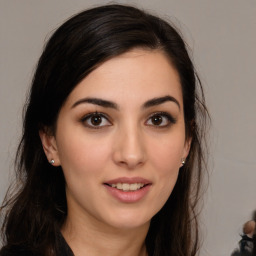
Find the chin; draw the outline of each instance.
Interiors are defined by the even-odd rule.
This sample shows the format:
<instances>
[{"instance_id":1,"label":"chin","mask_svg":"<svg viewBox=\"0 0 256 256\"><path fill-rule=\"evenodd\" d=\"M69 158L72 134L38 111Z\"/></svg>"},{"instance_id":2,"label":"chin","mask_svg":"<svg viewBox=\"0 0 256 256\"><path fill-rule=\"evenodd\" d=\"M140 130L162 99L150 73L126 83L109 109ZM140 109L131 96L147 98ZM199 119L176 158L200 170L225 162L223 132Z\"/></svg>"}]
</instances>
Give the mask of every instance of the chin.
<instances>
[{"instance_id":1,"label":"chin","mask_svg":"<svg viewBox=\"0 0 256 256\"><path fill-rule=\"evenodd\" d=\"M152 217L151 217L147 214L146 216L141 214L140 212L136 213L129 213L126 211L125 213L121 214L116 214L112 213L111 215L111 219L109 219L109 225L117 229L127 230L128 229L135 229L140 228L144 226L149 226L150 222Z\"/></svg>"}]
</instances>

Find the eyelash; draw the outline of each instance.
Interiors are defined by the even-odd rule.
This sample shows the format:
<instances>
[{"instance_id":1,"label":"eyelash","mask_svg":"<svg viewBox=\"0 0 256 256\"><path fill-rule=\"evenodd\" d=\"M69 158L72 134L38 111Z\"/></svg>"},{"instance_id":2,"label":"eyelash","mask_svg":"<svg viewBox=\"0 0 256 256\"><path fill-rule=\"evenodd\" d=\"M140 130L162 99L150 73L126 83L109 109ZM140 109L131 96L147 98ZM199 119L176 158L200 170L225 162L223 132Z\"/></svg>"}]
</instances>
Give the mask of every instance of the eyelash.
<instances>
[{"instance_id":1,"label":"eyelash","mask_svg":"<svg viewBox=\"0 0 256 256\"><path fill-rule=\"evenodd\" d=\"M100 129L112 125L112 123L107 116L103 113L98 112L94 112L88 114L81 119L81 122L87 127L91 129ZM149 118L147 119L145 123L147 126L151 126L155 128L164 128L168 127L172 124L175 124L177 120L167 112L156 112L152 114L151 114ZM161 119L161 123L158 125L153 124L151 119L155 117L160 117ZM92 119L90 119L94 117L99 117L101 120L101 122L97 125L92 124ZM109 123L107 124L103 124L102 126L102 122L103 118L106 121L103 121ZM163 121L167 122L167 124L161 125ZM148 120L151 120L151 124L146 124L150 121ZM91 124L87 124L89 120Z\"/></svg>"},{"instance_id":2,"label":"eyelash","mask_svg":"<svg viewBox=\"0 0 256 256\"><path fill-rule=\"evenodd\" d=\"M177 120L172 116L169 113L165 112L156 112L154 113L148 118L146 122L148 122L148 120L151 120L152 123L152 118L157 117L161 117L163 121L163 117L166 120L167 124L163 125L159 124L161 125L157 125L151 124L150 125L146 124L149 126L153 126L155 128L164 128L168 127L172 124L175 124Z\"/></svg>"},{"instance_id":3,"label":"eyelash","mask_svg":"<svg viewBox=\"0 0 256 256\"><path fill-rule=\"evenodd\" d=\"M100 129L107 126L111 126L112 124L109 119L105 114L98 112L92 112L94 113L90 113L85 116L81 119L81 122L87 127L93 129ZM89 119L91 123L93 121L90 119L94 117L100 117L102 121L103 118L104 119L110 124L105 125L101 125L101 122L99 126L91 124L87 124L88 121Z\"/></svg>"}]
</instances>

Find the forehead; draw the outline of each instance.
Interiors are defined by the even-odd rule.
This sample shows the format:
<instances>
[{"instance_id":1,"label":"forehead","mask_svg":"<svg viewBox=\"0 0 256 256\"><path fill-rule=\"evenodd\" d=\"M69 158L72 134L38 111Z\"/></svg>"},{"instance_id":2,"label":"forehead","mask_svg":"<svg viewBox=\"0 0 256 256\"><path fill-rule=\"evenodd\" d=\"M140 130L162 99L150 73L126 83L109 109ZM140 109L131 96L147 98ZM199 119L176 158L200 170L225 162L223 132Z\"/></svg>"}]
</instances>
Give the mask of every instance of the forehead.
<instances>
[{"instance_id":1,"label":"forehead","mask_svg":"<svg viewBox=\"0 0 256 256\"><path fill-rule=\"evenodd\" d=\"M131 103L135 103L141 101L145 101L151 98L160 97L168 95L175 97L180 103L182 106L182 95L180 81L178 73L164 53L158 50L151 50L135 49L106 61L94 70L77 85L68 97L67 103L70 104L80 98L85 97L98 97L122 103L124 99L129 101Z\"/></svg>"}]
</instances>

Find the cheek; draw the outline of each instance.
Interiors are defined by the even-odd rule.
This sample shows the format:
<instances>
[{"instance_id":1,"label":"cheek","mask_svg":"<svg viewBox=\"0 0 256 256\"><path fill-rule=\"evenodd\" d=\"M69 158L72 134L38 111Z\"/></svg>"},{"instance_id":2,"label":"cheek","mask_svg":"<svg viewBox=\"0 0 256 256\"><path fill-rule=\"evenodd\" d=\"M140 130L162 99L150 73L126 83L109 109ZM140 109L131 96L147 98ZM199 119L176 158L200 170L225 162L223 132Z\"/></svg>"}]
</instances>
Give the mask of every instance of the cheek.
<instances>
[{"instance_id":1,"label":"cheek","mask_svg":"<svg viewBox=\"0 0 256 256\"><path fill-rule=\"evenodd\" d=\"M159 192L158 198L161 198L161 204L164 204L170 195L176 183L180 168L181 162L181 158L183 150L183 136L178 140L168 140L162 143L155 143L153 148L150 152L150 157L152 166L155 171L155 177L159 186L158 189L158 194Z\"/></svg>"},{"instance_id":2,"label":"cheek","mask_svg":"<svg viewBox=\"0 0 256 256\"><path fill-rule=\"evenodd\" d=\"M110 154L109 149L106 145L110 145L106 142L101 144L100 141L93 140L89 137L77 136L73 135L70 139L66 138L66 139L60 141L60 145L58 146L59 150L59 155L62 168L64 172L69 172L76 173L82 175L86 172L90 172L91 171L95 172L100 171L109 157Z\"/></svg>"},{"instance_id":3,"label":"cheek","mask_svg":"<svg viewBox=\"0 0 256 256\"><path fill-rule=\"evenodd\" d=\"M177 141L169 139L171 140L167 140L161 143L154 143L150 150L150 155L151 163L154 165L155 169L159 170L159 175L172 175L172 172L177 172L179 169L181 164L181 160L184 148L183 140L181 139Z\"/></svg>"},{"instance_id":4,"label":"cheek","mask_svg":"<svg viewBox=\"0 0 256 256\"><path fill-rule=\"evenodd\" d=\"M66 139L62 141L59 148L61 149L59 153L61 164L62 169L65 177L67 189L67 197L69 197L69 202L75 200L82 207L86 206L86 201L90 202L89 201L92 196L91 193L97 193L97 184L101 183L104 167L106 166L106 162L109 157L109 147L103 146L95 140L93 144L89 139L81 139L80 135L78 139L73 136L73 140L66 140Z\"/></svg>"}]
</instances>

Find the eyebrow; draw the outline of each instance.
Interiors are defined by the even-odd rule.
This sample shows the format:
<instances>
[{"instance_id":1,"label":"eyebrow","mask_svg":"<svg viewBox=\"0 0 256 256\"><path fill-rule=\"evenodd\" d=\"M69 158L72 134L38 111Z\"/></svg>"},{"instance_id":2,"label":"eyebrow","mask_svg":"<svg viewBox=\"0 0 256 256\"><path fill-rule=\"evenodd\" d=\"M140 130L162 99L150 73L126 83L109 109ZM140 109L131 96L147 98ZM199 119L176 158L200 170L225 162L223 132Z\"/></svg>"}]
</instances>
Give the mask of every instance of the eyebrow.
<instances>
[{"instance_id":1,"label":"eyebrow","mask_svg":"<svg viewBox=\"0 0 256 256\"><path fill-rule=\"evenodd\" d=\"M107 108L119 109L118 108L118 107L116 103L109 101L98 98L84 98L76 102L72 105L72 109L73 108L80 104L84 103L88 103L100 106Z\"/></svg>"},{"instance_id":2,"label":"eyebrow","mask_svg":"<svg viewBox=\"0 0 256 256\"><path fill-rule=\"evenodd\" d=\"M167 95L167 96L156 98L154 98L148 101L143 104L143 108L147 108L158 105L162 104L169 101L176 103L180 110L180 105L178 101L174 97Z\"/></svg>"},{"instance_id":3,"label":"eyebrow","mask_svg":"<svg viewBox=\"0 0 256 256\"><path fill-rule=\"evenodd\" d=\"M98 98L83 98L74 103L71 108L73 108L81 104L86 103L97 105L102 107L115 109L118 110L119 108L117 104L111 101L105 100ZM180 110L180 106L179 102L173 97L168 95L167 96L155 98L149 100L143 104L142 108L147 108L159 105L169 101L176 103Z\"/></svg>"}]
</instances>

